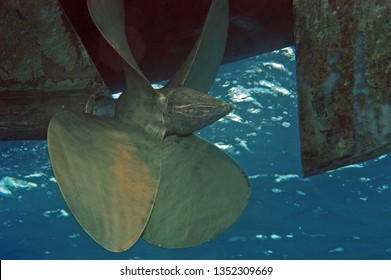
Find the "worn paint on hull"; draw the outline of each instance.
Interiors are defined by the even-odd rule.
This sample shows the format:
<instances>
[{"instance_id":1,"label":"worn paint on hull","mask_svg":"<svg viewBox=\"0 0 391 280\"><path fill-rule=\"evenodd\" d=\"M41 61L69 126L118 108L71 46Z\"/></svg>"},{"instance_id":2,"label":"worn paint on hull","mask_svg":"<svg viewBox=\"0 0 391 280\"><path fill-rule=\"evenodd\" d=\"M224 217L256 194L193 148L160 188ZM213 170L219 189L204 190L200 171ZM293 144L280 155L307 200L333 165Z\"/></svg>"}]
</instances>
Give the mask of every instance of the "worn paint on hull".
<instances>
[{"instance_id":1,"label":"worn paint on hull","mask_svg":"<svg viewBox=\"0 0 391 280\"><path fill-rule=\"evenodd\" d=\"M99 96L108 95L108 91L75 31L57 1L53 0L42 0L38 1L2 1L0 7L0 139L39 139L46 138L47 127L50 119L57 112L64 110L73 110L79 112L87 112L89 102Z\"/></svg>"},{"instance_id":2,"label":"worn paint on hull","mask_svg":"<svg viewBox=\"0 0 391 280\"><path fill-rule=\"evenodd\" d=\"M294 0L296 22L295 27L297 58L297 70L303 173L307 176L370 159L390 151L391 147L391 2L379 0L375 1L314 1Z\"/></svg>"}]
</instances>

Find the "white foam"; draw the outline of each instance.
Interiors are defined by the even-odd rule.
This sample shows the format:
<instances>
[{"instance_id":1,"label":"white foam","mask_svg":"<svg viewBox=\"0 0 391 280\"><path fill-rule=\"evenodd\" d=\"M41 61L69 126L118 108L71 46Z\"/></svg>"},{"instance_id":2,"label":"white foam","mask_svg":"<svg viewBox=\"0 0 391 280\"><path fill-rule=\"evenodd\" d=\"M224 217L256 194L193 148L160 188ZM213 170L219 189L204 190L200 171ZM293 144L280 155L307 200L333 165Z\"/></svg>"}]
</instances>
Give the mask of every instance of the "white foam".
<instances>
[{"instance_id":1,"label":"white foam","mask_svg":"<svg viewBox=\"0 0 391 280\"><path fill-rule=\"evenodd\" d=\"M380 193L384 191L389 189L391 187L388 185L383 185L378 187L377 186L376 191Z\"/></svg>"},{"instance_id":2,"label":"white foam","mask_svg":"<svg viewBox=\"0 0 391 280\"><path fill-rule=\"evenodd\" d=\"M269 175L265 174L254 174L256 175L251 175L247 177L250 179L256 179L262 177L266 177Z\"/></svg>"},{"instance_id":3,"label":"white foam","mask_svg":"<svg viewBox=\"0 0 391 280\"><path fill-rule=\"evenodd\" d=\"M360 163L362 164L354 164L341 167L336 170L339 170L354 168L364 168L364 164Z\"/></svg>"},{"instance_id":4,"label":"white foam","mask_svg":"<svg viewBox=\"0 0 391 280\"><path fill-rule=\"evenodd\" d=\"M279 193L286 192L284 190L277 188L273 188L272 191L274 193Z\"/></svg>"},{"instance_id":5,"label":"white foam","mask_svg":"<svg viewBox=\"0 0 391 280\"><path fill-rule=\"evenodd\" d=\"M226 144L222 142L221 142L214 143L215 146L229 153L234 153L235 151L234 147L230 144Z\"/></svg>"},{"instance_id":6,"label":"white foam","mask_svg":"<svg viewBox=\"0 0 391 280\"><path fill-rule=\"evenodd\" d=\"M299 178L299 175L295 174L288 174L284 175L278 174L274 174L275 179L275 183L276 182L278 183L286 181L293 179Z\"/></svg>"},{"instance_id":7,"label":"white foam","mask_svg":"<svg viewBox=\"0 0 391 280\"><path fill-rule=\"evenodd\" d=\"M38 186L36 183L22 180L7 176L4 177L0 179L0 195L6 196L9 197L13 196L13 195L12 191L15 190L20 189L24 189L29 190Z\"/></svg>"},{"instance_id":8,"label":"white foam","mask_svg":"<svg viewBox=\"0 0 391 280\"><path fill-rule=\"evenodd\" d=\"M265 235L260 234L256 235L256 238L258 239L265 240L269 238Z\"/></svg>"},{"instance_id":9,"label":"white foam","mask_svg":"<svg viewBox=\"0 0 391 280\"><path fill-rule=\"evenodd\" d=\"M70 215L63 209L57 209L53 210L48 210L42 213L43 216L46 217L52 217L54 216L58 218L63 217L67 217Z\"/></svg>"},{"instance_id":10,"label":"white foam","mask_svg":"<svg viewBox=\"0 0 391 280\"><path fill-rule=\"evenodd\" d=\"M236 136L235 141L239 142L238 143L238 145L242 147L246 150L251 153L253 153L253 151L249 149L248 144L247 146L247 141L237 137Z\"/></svg>"},{"instance_id":11,"label":"white foam","mask_svg":"<svg viewBox=\"0 0 391 280\"><path fill-rule=\"evenodd\" d=\"M0 185L0 195L2 195L8 197L12 197L13 195L11 191L7 188L4 188L6 187Z\"/></svg>"},{"instance_id":12,"label":"white foam","mask_svg":"<svg viewBox=\"0 0 391 280\"><path fill-rule=\"evenodd\" d=\"M228 90L228 95L233 102L235 103L248 102L253 104L258 107L262 108L262 106L251 94L251 89L243 88L245 87L238 85L240 86L233 87Z\"/></svg>"},{"instance_id":13,"label":"white foam","mask_svg":"<svg viewBox=\"0 0 391 280\"><path fill-rule=\"evenodd\" d=\"M298 190L296 190L296 193L302 196L306 196L307 194L305 192Z\"/></svg>"},{"instance_id":14,"label":"white foam","mask_svg":"<svg viewBox=\"0 0 391 280\"><path fill-rule=\"evenodd\" d=\"M332 253L337 253L345 251L343 250L345 249L341 247L337 247L337 248L332 249L327 252Z\"/></svg>"},{"instance_id":15,"label":"white foam","mask_svg":"<svg viewBox=\"0 0 391 280\"><path fill-rule=\"evenodd\" d=\"M267 254L268 256L273 254L273 251L271 250L267 250L263 252L266 256Z\"/></svg>"},{"instance_id":16,"label":"white foam","mask_svg":"<svg viewBox=\"0 0 391 280\"><path fill-rule=\"evenodd\" d=\"M41 172L37 172L24 176L24 178L35 178L44 176L45 174Z\"/></svg>"},{"instance_id":17,"label":"white foam","mask_svg":"<svg viewBox=\"0 0 391 280\"><path fill-rule=\"evenodd\" d=\"M372 180L373 179L365 177L361 177L358 179L362 182L368 182Z\"/></svg>"},{"instance_id":18,"label":"white foam","mask_svg":"<svg viewBox=\"0 0 391 280\"><path fill-rule=\"evenodd\" d=\"M263 62L262 65L268 67L269 65L269 67L282 72L289 73L289 72L284 65L276 62Z\"/></svg>"},{"instance_id":19,"label":"white foam","mask_svg":"<svg viewBox=\"0 0 391 280\"><path fill-rule=\"evenodd\" d=\"M243 123L243 119L238 115L232 112L230 113L225 117L231 120L239 123Z\"/></svg>"},{"instance_id":20,"label":"white foam","mask_svg":"<svg viewBox=\"0 0 391 280\"><path fill-rule=\"evenodd\" d=\"M283 238L281 236L276 234L272 234L271 236L270 234L270 238L274 240L279 240Z\"/></svg>"}]
</instances>

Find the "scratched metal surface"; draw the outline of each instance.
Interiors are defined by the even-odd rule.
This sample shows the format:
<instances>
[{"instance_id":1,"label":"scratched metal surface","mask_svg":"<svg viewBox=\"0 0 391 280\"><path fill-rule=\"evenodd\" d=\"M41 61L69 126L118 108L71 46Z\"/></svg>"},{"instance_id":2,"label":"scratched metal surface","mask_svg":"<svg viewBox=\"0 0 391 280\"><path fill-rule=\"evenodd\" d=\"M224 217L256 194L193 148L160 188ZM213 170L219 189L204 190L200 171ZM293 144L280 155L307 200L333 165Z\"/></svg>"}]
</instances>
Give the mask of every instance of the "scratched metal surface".
<instances>
[{"instance_id":1,"label":"scratched metal surface","mask_svg":"<svg viewBox=\"0 0 391 280\"><path fill-rule=\"evenodd\" d=\"M314 1L294 0L296 20L295 27L297 58L297 72L303 171L304 175L311 175L324 171L367 160L390 151L391 147L391 2L379 0L375 1Z\"/></svg>"}]
</instances>

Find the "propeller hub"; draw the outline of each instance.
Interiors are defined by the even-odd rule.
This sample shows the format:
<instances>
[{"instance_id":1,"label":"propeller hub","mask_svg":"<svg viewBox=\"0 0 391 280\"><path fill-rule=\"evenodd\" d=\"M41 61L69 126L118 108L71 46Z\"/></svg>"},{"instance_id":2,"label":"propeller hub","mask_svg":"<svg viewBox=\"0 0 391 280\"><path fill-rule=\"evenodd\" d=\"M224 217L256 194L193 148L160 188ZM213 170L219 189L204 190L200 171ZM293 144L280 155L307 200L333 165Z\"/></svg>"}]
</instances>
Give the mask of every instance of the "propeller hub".
<instances>
[{"instance_id":1,"label":"propeller hub","mask_svg":"<svg viewBox=\"0 0 391 280\"><path fill-rule=\"evenodd\" d=\"M167 134L184 135L189 135L189 134L211 124L226 115L232 111L232 106L204 93L183 87L181 87L173 90L167 94L167 105L163 114L164 119L167 131Z\"/></svg>"}]
</instances>

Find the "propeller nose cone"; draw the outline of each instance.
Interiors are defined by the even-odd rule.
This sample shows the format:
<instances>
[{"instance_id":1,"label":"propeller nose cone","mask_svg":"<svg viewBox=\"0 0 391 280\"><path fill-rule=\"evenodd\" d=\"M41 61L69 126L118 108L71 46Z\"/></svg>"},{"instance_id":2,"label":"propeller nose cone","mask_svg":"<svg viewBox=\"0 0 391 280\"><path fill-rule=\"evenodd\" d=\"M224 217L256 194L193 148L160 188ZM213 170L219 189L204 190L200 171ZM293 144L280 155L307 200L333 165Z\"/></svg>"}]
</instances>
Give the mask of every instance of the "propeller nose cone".
<instances>
[{"instance_id":1,"label":"propeller nose cone","mask_svg":"<svg viewBox=\"0 0 391 280\"><path fill-rule=\"evenodd\" d=\"M179 88L167 95L167 107L164 113L164 118L168 134L187 135L204 127L211 124L226 115L233 110L230 104L221 101L204 93L186 88Z\"/></svg>"}]
</instances>

